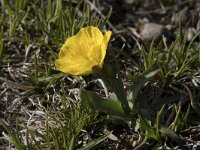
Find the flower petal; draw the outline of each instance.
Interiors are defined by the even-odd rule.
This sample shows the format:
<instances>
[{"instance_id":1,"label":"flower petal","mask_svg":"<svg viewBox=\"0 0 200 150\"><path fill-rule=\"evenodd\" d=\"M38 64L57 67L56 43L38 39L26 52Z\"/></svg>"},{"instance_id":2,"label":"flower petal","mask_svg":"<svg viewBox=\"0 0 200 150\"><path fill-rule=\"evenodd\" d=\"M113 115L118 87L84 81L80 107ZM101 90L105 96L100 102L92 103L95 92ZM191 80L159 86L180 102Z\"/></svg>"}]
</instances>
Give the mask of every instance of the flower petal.
<instances>
[{"instance_id":1,"label":"flower petal","mask_svg":"<svg viewBox=\"0 0 200 150\"><path fill-rule=\"evenodd\" d=\"M102 68L103 65L103 61L105 57L107 45L111 35L111 33L109 30L104 36L102 33L97 27L90 26L88 27L82 28L77 34L67 39L66 41L60 49L59 58L56 62L56 66L60 71L74 75L86 75L91 73L94 72L93 68Z\"/></svg>"},{"instance_id":2,"label":"flower petal","mask_svg":"<svg viewBox=\"0 0 200 150\"><path fill-rule=\"evenodd\" d=\"M67 73L73 75L87 75L91 73L92 73L92 66L90 65L91 63L83 58L84 57L79 57L75 58L71 57L62 57L64 58L58 59L56 60L55 64L58 70L63 71L61 72Z\"/></svg>"},{"instance_id":3,"label":"flower petal","mask_svg":"<svg viewBox=\"0 0 200 150\"><path fill-rule=\"evenodd\" d=\"M103 39L101 46L101 52L102 54L100 62L103 63L106 53L106 51L108 44L109 41L112 33L111 31L107 31L104 36Z\"/></svg>"},{"instance_id":4,"label":"flower petal","mask_svg":"<svg viewBox=\"0 0 200 150\"><path fill-rule=\"evenodd\" d=\"M95 52L93 51L97 50L94 47L98 46L96 45L101 45L103 39L103 35L99 29L95 27L91 26L83 28L76 34L76 35L69 38L66 41L62 47L60 52L59 57L61 57L65 56L68 52L74 55L80 55L80 53L81 53L90 58L90 54Z\"/></svg>"}]
</instances>

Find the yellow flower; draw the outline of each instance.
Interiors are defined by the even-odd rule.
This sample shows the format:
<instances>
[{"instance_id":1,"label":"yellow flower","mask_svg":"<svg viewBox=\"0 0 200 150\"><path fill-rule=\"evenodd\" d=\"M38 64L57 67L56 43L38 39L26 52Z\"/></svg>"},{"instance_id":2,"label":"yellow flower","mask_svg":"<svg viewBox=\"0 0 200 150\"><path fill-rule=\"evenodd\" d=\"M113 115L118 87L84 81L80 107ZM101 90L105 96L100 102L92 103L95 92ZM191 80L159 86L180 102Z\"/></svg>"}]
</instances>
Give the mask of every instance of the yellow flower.
<instances>
[{"instance_id":1,"label":"yellow flower","mask_svg":"<svg viewBox=\"0 0 200 150\"><path fill-rule=\"evenodd\" d=\"M82 28L76 35L75 35L67 39L66 41L61 48L59 53L59 57L56 61L55 64L58 70L63 71L61 72L67 73L73 75L87 75L91 73L95 72L95 69L102 68L104 60L106 53L107 46L110 39L111 33L111 31L107 31L104 36L102 33L97 27L90 26Z\"/></svg>"}]
</instances>

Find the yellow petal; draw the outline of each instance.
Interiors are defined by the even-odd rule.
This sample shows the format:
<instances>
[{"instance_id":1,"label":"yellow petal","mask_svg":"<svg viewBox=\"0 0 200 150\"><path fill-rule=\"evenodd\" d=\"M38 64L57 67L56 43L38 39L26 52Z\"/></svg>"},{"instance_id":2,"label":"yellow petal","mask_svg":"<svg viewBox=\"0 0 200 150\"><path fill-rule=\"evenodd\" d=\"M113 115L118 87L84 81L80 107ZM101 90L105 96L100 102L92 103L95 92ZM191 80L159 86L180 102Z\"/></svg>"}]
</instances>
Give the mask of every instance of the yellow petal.
<instances>
[{"instance_id":1,"label":"yellow petal","mask_svg":"<svg viewBox=\"0 0 200 150\"><path fill-rule=\"evenodd\" d=\"M102 56L100 62L103 63L106 53L106 51L108 44L109 41L112 33L111 31L107 31L104 36L103 39L101 46L101 50Z\"/></svg>"},{"instance_id":2,"label":"yellow petal","mask_svg":"<svg viewBox=\"0 0 200 150\"><path fill-rule=\"evenodd\" d=\"M98 45L100 45L103 39L103 35L98 28L91 26L83 28L82 28L77 34L69 38L66 41L62 47L60 52L59 57L63 57L64 56L68 53L72 54L73 55L80 55L80 53L86 55L84 56L90 57L90 54L95 52L93 51L98 50L94 48Z\"/></svg>"},{"instance_id":3,"label":"yellow petal","mask_svg":"<svg viewBox=\"0 0 200 150\"><path fill-rule=\"evenodd\" d=\"M101 68L103 64L103 61L105 57L107 45L111 35L111 33L109 30L104 36L101 32L97 27L90 26L88 27L82 28L77 34L67 39L66 41L60 49L59 58L56 62L56 66L60 71L74 75L86 75L91 73L94 71L93 68Z\"/></svg>"},{"instance_id":4,"label":"yellow petal","mask_svg":"<svg viewBox=\"0 0 200 150\"><path fill-rule=\"evenodd\" d=\"M55 63L56 66L58 70L63 71L61 72L67 73L73 75L88 75L88 74L92 73L92 69L89 61L88 61L81 57L79 57L75 59L73 57L69 58L71 57L64 57L61 59L57 59Z\"/></svg>"}]
</instances>

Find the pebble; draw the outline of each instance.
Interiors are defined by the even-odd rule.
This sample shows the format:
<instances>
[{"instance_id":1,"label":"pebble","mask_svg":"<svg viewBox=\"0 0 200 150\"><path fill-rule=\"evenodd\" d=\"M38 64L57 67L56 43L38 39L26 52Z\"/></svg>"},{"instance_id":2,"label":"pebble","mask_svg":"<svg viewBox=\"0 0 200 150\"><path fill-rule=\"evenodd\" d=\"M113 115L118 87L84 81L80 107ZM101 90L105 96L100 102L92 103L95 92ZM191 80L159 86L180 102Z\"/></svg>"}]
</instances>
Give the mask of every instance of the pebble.
<instances>
[{"instance_id":1,"label":"pebble","mask_svg":"<svg viewBox=\"0 0 200 150\"><path fill-rule=\"evenodd\" d=\"M191 41L195 35L195 33L196 33L198 32L194 29L196 28L189 28L187 34L187 41Z\"/></svg>"},{"instance_id":2,"label":"pebble","mask_svg":"<svg viewBox=\"0 0 200 150\"><path fill-rule=\"evenodd\" d=\"M165 27L163 25L155 23L145 23L141 29L139 30L141 30L140 33L142 39L146 42L151 42L154 38L157 39L164 33L165 29Z\"/></svg>"},{"instance_id":3,"label":"pebble","mask_svg":"<svg viewBox=\"0 0 200 150\"><path fill-rule=\"evenodd\" d=\"M134 0L124 0L124 3L128 4L132 4L136 1Z\"/></svg>"}]
</instances>

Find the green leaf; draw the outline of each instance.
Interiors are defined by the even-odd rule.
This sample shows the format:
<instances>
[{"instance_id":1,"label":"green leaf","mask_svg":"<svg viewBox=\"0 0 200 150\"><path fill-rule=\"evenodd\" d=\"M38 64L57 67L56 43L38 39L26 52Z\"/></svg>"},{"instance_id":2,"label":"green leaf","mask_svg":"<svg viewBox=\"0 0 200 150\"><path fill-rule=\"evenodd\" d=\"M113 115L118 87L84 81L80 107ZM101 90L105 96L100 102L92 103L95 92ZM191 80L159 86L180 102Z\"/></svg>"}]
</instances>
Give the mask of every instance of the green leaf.
<instances>
[{"instance_id":1,"label":"green leaf","mask_svg":"<svg viewBox=\"0 0 200 150\"><path fill-rule=\"evenodd\" d=\"M140 115L140 126L142 130L143 128L143 132L144 131L146 136L150 138L152 138L156 140L160 139L159 138L159 133L157 133L155 129L151 126L151 122L146 119Z\"/></svg>"},{"instance_id":2,"label":"green leaf","mask_svg":"<svg viewBox=\"0 0 200 150\"><path fill-rule=\"evenodd\" d=\"M29 12L29 10L25 11L27 12L21 12L21 13L10 16L11 24L10 22L9 31L9 35L10 37L14 36L15 33L20 24L21 24L28 14Z\"/></svg>"},{"instance_id":3,"label":"green leaf","mask_svg":"<svg viewBox=\"0 0 200 150\"><path fill-rule=\"evenodd\" d=\"M188 91L191 102L192 109L193 108L196 112L200 117L200 104L197 99L194 98L192 93L189 88L185 85L184 86L187 90Z\"/></svg>"},{"instance_id":4,"label":"green leaf","mask_svg":"<svg viewBox=\"0 0 200 150\"><path fill-rule=\"evenodd\" d=\"M55 16L59 14L62 9L62 0L56 0L56 8L54 16L55 14Z\"/></svg>"},{"instance_id":5,"label":"green leaf","mask_svg":"<svg viewBox=\"0 0 200 150\"><path fill-rule=\"evenodd\" d=\"M140 147L144 145L147 139L148 138L144 135L140 135L140 136L139 140L134 147L134 150L136 150L140 148Z\"/></svg>"},{"instance_id":6,"label":"green leaf","mask_svg":"<svg viewBox=\"0 0 200 150\"><path fill-rule=\"evenodd\" d=\"M141 48L141 53L143 58L144 64L145 71L147 69L149 64L148 63L148 55L143 45Z\"/></svg>"},{"instance_id":7,"label":"green leaf","mask_svg":"<svg viewBox=\"0 0 200 150\"><path fill-rule=\"evenodd\" d=\"M159 109L161 110L157 112L156 121L156 132L158 133L160 126L161 117L163 116L164 112L165 105L163 105L161 109Z\"/></svg>"},{"instance_id":8,"label":"green leaf","mask_svg":"<svg viewBox=\"0 0 200 150\"><path fill-rule=\"evenodd\" d=\"M131 88L131 92L130 93L132 98L133 108L133 110L135 105L136 107L137 103L137 98L140 91L148 80L158 72L160 70L157 67L153 66L147 70L143 73L143 75L137 77L133 83Z\"/></svg>"},{"instance_id":9,"label":"green leaf","mask_svg":"<svg viewBox=\"0 0 200 150\"><path fill-rule=\"evenodd\" d=\"M131 110L128 103L126 92L124 88L123 81L120 73L119 72L119 66L116 60L116 64L117 70L113 69L110 65L104 65L104 67L99 73L101 77L107 86L112 90L113 90L121 104L122 107L125 113L128 115L131 113Z\"/></svg>"},{"instance_id":10,"label":"green leaf","mask_svg":"<svg viewBox=\"0 0 200 150\"><path fill-rule=\"evenodd\" d=\"M109 99L105 99L98 96L96 93L83 90L82 92L81 90L81 104L86 107L92 108L93 109L97 109L101 111L107 112L107 113L123 117L126 117L122 107L120 103L117 101Z\"/></svg>"},{"instance_id":11,"label":"green leaf","mask_svg":"<svg viewBox=\"0 0 200 150\"><path fill-rule=\"evenodd\" d=\"M177 131L177 129L176 129L178 125L180 120L180 116L181 108L179 105L176 111L176 115L174 120L171 125L172 126L170 126L173 131Z\"/></svg>"},{"instance_id":12,"label":"green leaf","mask_svg":"<svg viewBox=\"0 0 200 150\"><path fill-rule=\"evenodd\" d=\"M175 142L179 143L180 145L183 144L184 144L185 140L179 136L174 132L170 129L168 128L162 128L159 130L163 136L167 136L172 140Z\"/></svg>"},{"instance_id":13,"label":"green leaf","mask_svg":"<svg viewBox=\"0 0 200 150\"><path fill-rule=\"evenodd\" d=\"M79 150L88 150L92 148L97 145L103 141L107 138L108 138L108 136L112 133L107 133L109 134L104 135L97 139L95 139L90 142L84 147Z\"/></svg>"},{"instance_id":14,"label":"green leaf","mask_svg":"<svg viewBox=\"0 0 200 150\"><path fill-rule=\"evenodd\" d=\"M177 77L183 72L185 72L183 71L187 69L187 67L191 66L192 63L197 61L199 57L199 55L197 54L193 56L192 56L189 60L187 55L179 70L175 73L174 74L175 79Z\"/></svg>"},{"instance_id":15,"label":"green leaf","mask_svg":"<svg viewBox=\"0 0 200 150\"><path fill-rule=\"evenodd\" d=\"M4 45L3 32L3 27L1 27L0 32L0 66L1 66L3 59L5 49L4 51Z\"/></svg>"},{"instance_id":16,"label":"green leaf","mask_svg":"<svg viewBox=\"0 0 200 150\"><path fill-rule=\"evenodd\" d=\"M154 42L155 38L154 38L151 43L150 47L150 51L148 53L147 59L148 63L148 67L146 69L155 64L156 60L156 54L154 46Z\"/></svg>"},{"instance_id":17,"label":"green leaf","mask_svg":"<svg viewBox=\"0 0 200 150\"><path fill-rule=\"evenodd\" d=\"M26 6L28 2L27 0L15 0L15 4L14 2L15 7L15 11L20 12L18 11L24 10L24 9Z\"/></svg>"},{"instance_id":18,"label":"green leaf","mask_svg":"<svg viewBox=\"0 0 200 150\"><path fill-rule=\"evenodd\" d=\"M183 130L183 128L185 125L188 119L189 114L190 110L190 105L189 105L187 110L182 119L179 126L179 130Z\"/></svg>"},{"instance_id":19,"label":"green leaf","mask_svg":"<svg viewBox=\"0 0 200 150\"><path fill-rule=\"evenodd\" d=\"M40 83L38 81L38 63L37 54L35 52L34 59L34 80L36 84Z\"/></svg>"},{"instance_id":20,"label":"green leaf","mask_svg":"<svg viewBox=\"0 0 200 150\"><path fill-rule=\"evenodd\" d=\"M69 150L74 150L75 137L74 135L73 135L70 142Z\"/></svg>"},{"instance_id":21,"label":"green leaf","mask_svg":"<svg viewBox=\"0 0 200 150\"><path fill-rule=\"evenodd\" d=\"M15 131L14 128L11 127L5 120L1 120L0 123L4 128L7 132L8 134L9 135L5 134L3 139L7 140L8 141L14 145L17 150L22 150L24 149L24 145L21 143L20 136L18 129L17 127Z\"/></svg>"}]
</instances>

